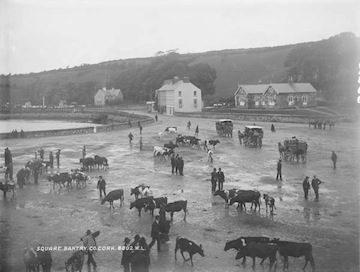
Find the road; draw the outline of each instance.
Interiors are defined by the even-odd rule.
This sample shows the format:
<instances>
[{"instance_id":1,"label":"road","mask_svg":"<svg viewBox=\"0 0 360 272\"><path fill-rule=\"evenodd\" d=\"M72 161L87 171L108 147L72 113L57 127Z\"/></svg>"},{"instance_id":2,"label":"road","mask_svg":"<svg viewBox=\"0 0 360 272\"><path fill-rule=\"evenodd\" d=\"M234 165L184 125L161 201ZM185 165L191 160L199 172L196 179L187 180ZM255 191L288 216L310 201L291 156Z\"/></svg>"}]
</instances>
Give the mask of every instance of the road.
<instances>
[{"instance_id":1,"label":"road","mask_svg":"<svg viewBox=\"0 0 360 272\"><path fill-rule=\"evenodd\" d=\"M143 128L144 151L139 150L139 129L134 127L126 130L106 133L80 135L35 139L10 139L2 142L2 148L9 147L13 155L15 173L32 157L35 151L43 147L48 157L49 151L61 150L61 168L52 170L62 172L79 167L82 146L86 144L88 156L98 155L108 157L110 167L108 171L97 170L89 173L91 178L86 189L53 189L45 176L41 176L39 186L29 185L23 190L18 190L16 199L1 200L0 209L1 245L14 271L23 271L22 251L26 245L67 246L76 244L88 229L101 231L96 243L101 246L117 246L122 244L125 237L132 239L138 233L150 242L151 216L144 212L139 219L137 211L128 209L134 197L130 195L130 188L143 183L150 186L154 196L168 196L169 202L187 198L189 211L186 222L183 221L183 212L175 213L170 232L170 241L163 245L163 250L158 254L155 245L151 252L151 271L252 271L250 258L245 266L235 259L236 251L223 252L226 240L235 239L241 236L266 236L301 242L310 242L313 246L313 253L318 271L359 271L359 160L360 149L358 128L349 124L339 124L334 131L315 130L303 124L275 123L276 132L271 134L270 123L256 123L265 129L262 149L244 147L239 144L237 137L221 138L215 134L215 120L191 118L159 116L159 122ZM195 126L199 125L201 139L220 139L220 144L215 148L213 165L207 162L206 152L188 147L179 147L176 151L185 161L184 176L172 175L169 159L164 162L153 158L152 151L154 146L160 146L176 137L168 135L162 141L158 139L158 132L169 126L177 126L180 133L194 136ZM266 212L263 200L260 213L251 212L250 207L245 211L238 211L235 206L225 209L224 202L220 197L212 197L209 179L213 167L221 167L225 174L225 188L255 189L275 197L276 210L273 216ZM278 156L277 143L293 136L308 142L308 156L306 164L283 162L283 181L275 181ZM195 254L193 268L178 255L178 261L173 260L176 236L183 236L204 247L205 258ZM103 175L107 183L107 192L120 188L125 189L125 206L119 208L119 201L115 202L116 210L111 212L108 205L101 205L96 186L98 175ZM98 262L98 271L123 271L120 265L121 251L98 251L94 259ZM304 200L301 182L305 177L314 175L326 183L320 185L320 201L315 203L313 190L309 200ZM64 271L64 264L74 251L53 251L53 271ZM290 258L290 271L300 271L304 263L304 258ZM338 153L338 167L334 171L330 157L333 150ZM264 271L268 269L268 260L262 267L258 259L255 271ZM239 121L234 123L234 130L244 129L244 125L253 125ZM131 130L135 137L133 145L129 145L127 136ZM193 123L190 131L185 127L189 119ZM282 270L282 263L278 257L278 270Z\"/></svg>"}]
</instances>

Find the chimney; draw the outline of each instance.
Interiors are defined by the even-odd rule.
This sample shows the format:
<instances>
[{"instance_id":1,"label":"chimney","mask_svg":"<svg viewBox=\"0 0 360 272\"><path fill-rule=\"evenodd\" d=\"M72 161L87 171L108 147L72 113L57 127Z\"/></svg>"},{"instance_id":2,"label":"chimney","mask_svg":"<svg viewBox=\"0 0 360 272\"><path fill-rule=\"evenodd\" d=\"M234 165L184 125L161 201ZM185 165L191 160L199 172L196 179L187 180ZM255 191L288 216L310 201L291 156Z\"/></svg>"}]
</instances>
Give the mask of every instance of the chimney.
<instances>
[{"instance_id":1,"label":"chimney","mask_svg":"<svg viewBox=\"0 0 360 272\"><path fill-rule=\"evenodd\" d=\"M184 83L189 83L190 82L189 77L184 77L183 80Z\"/></svg>"},{"instance_id":2,"label":"chimney","mask_svg":"<svg viewBox=\"0 0 360 272\"><path fill-rule=\"evenodd\" d=\"M178 76L174 76L173 83L174 85L178 80L179 82L179 77Z\"/></svg>"},{"instance_id":3,"label":"chimney","mask_svg":"<svg viewBox=\"0 0 360 272\"><path fill-rule=\"evenodd\" d=\"M293 86L294 84L293 78L290 76L288 81L289 85Z\"/></svg>"}]
</instances>

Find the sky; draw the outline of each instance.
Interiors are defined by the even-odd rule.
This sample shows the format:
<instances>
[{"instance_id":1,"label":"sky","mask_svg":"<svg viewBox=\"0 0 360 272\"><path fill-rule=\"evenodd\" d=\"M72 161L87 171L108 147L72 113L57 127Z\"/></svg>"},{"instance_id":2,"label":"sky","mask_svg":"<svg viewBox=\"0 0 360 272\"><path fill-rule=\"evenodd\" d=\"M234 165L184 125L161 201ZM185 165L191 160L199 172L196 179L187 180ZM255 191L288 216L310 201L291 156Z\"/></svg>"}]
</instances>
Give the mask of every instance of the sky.
<instances>
[{"instance_id":1,"label":"sky","mask_svg":"<svg viewBox=\"0 0 360 272\"><path fill-rule=\"evenodd\" d=\"M327 39L342 32L353 32L356 36L360 36L360 0L125 0L0 0L0 74L13 74L37 72L96 63L112 60L154 56L156 52L176 49L181 54L201 52L216 50L275 46Z\"/></svg>"}]
</instances>

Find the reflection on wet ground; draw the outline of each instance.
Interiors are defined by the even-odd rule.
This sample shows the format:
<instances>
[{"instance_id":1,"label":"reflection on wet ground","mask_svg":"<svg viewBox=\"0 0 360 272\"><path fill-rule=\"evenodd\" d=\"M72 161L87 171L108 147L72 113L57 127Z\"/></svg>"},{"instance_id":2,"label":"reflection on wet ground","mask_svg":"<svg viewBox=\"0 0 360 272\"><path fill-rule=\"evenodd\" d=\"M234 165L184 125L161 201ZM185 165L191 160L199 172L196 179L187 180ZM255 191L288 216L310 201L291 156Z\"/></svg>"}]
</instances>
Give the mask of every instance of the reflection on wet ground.
<instances>
[{"instance_id":1,"label":"reflection on wet ground","mask_svg":"<svg viewBox=\"0 0 360 272\"><path fill-rule=\"evenodd\" d=\"M137 233L144 235L149 243L152 217L143 211L140 218L136 210L129 210L130 202L134 201L134 196L130 196L130 189L142 183L150 186L154 196L167 196L170 202L187 198L189 211L186 222L183 221L183 212L175 213L170 232L170 241L163 245L164 251L151 250L151 271L221 271L252 271L250 259L245 266L235 259L236 252L223 252L226 239L235 239L241 236L266 236L301 242L306 241L312 243L318 271L358 271L359 237L359 176L355 169L359 160L358 131L353 126L341 125L334 131L319 131L300 124L276 124L277 133L270 133L270 123L263 123L265 134L263 147L259 149L240 146L236 138L220 138L215 132L215 119L191 119L192 124L199 124L201 139L219 139L220 143L214 152L214 163L208 164L205 151L189 147L180 147L176 150L185 160L184 176L172 175L169 160L161 161L152 157L153 146L161 146L169 140L174 140L174 136L166 135L162 142L157 138L158 132L175 123L182 134L194 134L186 129L187 119L178 117L161 117L159 123L143 128L144 151L139 150L139 130L135 128L117 132L25 140L15 139L4 142L2 147L8 146L13 153L16 172L42 146L47 151L61 149L61 168L53 171L66 171L79 167L82 146L86 144L88 156L100 155L108 158L110 167L108 171L97 170L89 173L90 181L85 189L54 189L43 175L38 186L30 185L18 192L16 200L0 200L1 243L6 249L7 258L16 271L23 270L22 259L17 257L26 244L71 245L78 241L87 229L100 230L101 234L97 240L100 245L120 245L126 236L132 238ZM248 203L246 210L236 209L235 205L226 210L223 198L211 196L210 173L214 167L221 167L226 175L224 188L255 189L274 197L276 208L273 214L266 212L263 199L260 211L252 211ZM278 157L277 143L295 135L307 141L309 146L307 164L283 162L283 181L275 181L276 164ZM175 263L174 254L175 238L182 235L204 246L205 258L195 254L193 268L179 257ZM107 181L107 192L120 188L125 189L125 206L119 207L119 201L114 201L115 210L110 211L108 203L101 205L96 185L99 174ZM96 271L114 271L120 268L121 252L97 252L96 259L99 267ZM306 175L311 177L315 174L325 183L320 186L320 200L315 202L312 190L308 200L304 200L302 182ZM53 252L54 271L64 271L64 260L71 256L71 252ZM290 258L290 271L300 271L305 260ZM339 154L338 169L332 170L330 156L333 149ZM129 146L127 136L130 131L135 135L133 145ZM268 270L268 261L262 266L257 262L256 271ZM235 130L242 129L246 123L235 122ZM280 261L278 267L283 268ZM344 135L343 130L349 131Z\"/></svg>"}]
</instances>

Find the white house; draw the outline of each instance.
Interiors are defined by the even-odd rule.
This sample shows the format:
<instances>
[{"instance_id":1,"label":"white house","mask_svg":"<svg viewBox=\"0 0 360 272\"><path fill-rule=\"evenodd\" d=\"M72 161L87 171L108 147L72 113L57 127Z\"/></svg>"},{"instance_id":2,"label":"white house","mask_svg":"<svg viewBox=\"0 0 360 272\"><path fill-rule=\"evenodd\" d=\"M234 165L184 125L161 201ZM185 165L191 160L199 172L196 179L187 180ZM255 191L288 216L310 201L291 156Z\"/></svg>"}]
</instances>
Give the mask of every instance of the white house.
<instances>
[{"instance_id":1,"label":"white house","mask_svg":"<svg viewBox=\"0 0 360 272\"><path fill-rule=\"evenodd\" d=\"M181 79L175 76L174 79L165 80L162 87L155 92L156 97L157 101L158 111L168 115L172 115L176 112L198 112L202 111L203 106L202 95L201 90L191 83L188 77Z\"/></svg>"},{"instance_id":2,"label":"white house","mask_svg":"<svg viewBox=\"0 0 360 272\"><path fill-rule=\"evenodd\" d=\"M98 91L94 97L94 104L100 106L101 106L105 105L107 101L117 100L117 99L121 101L123 100L123 95L120 89L113 89L115 88L109 89L103 88L99 90Z\"/></svg>"}]
</instances>

